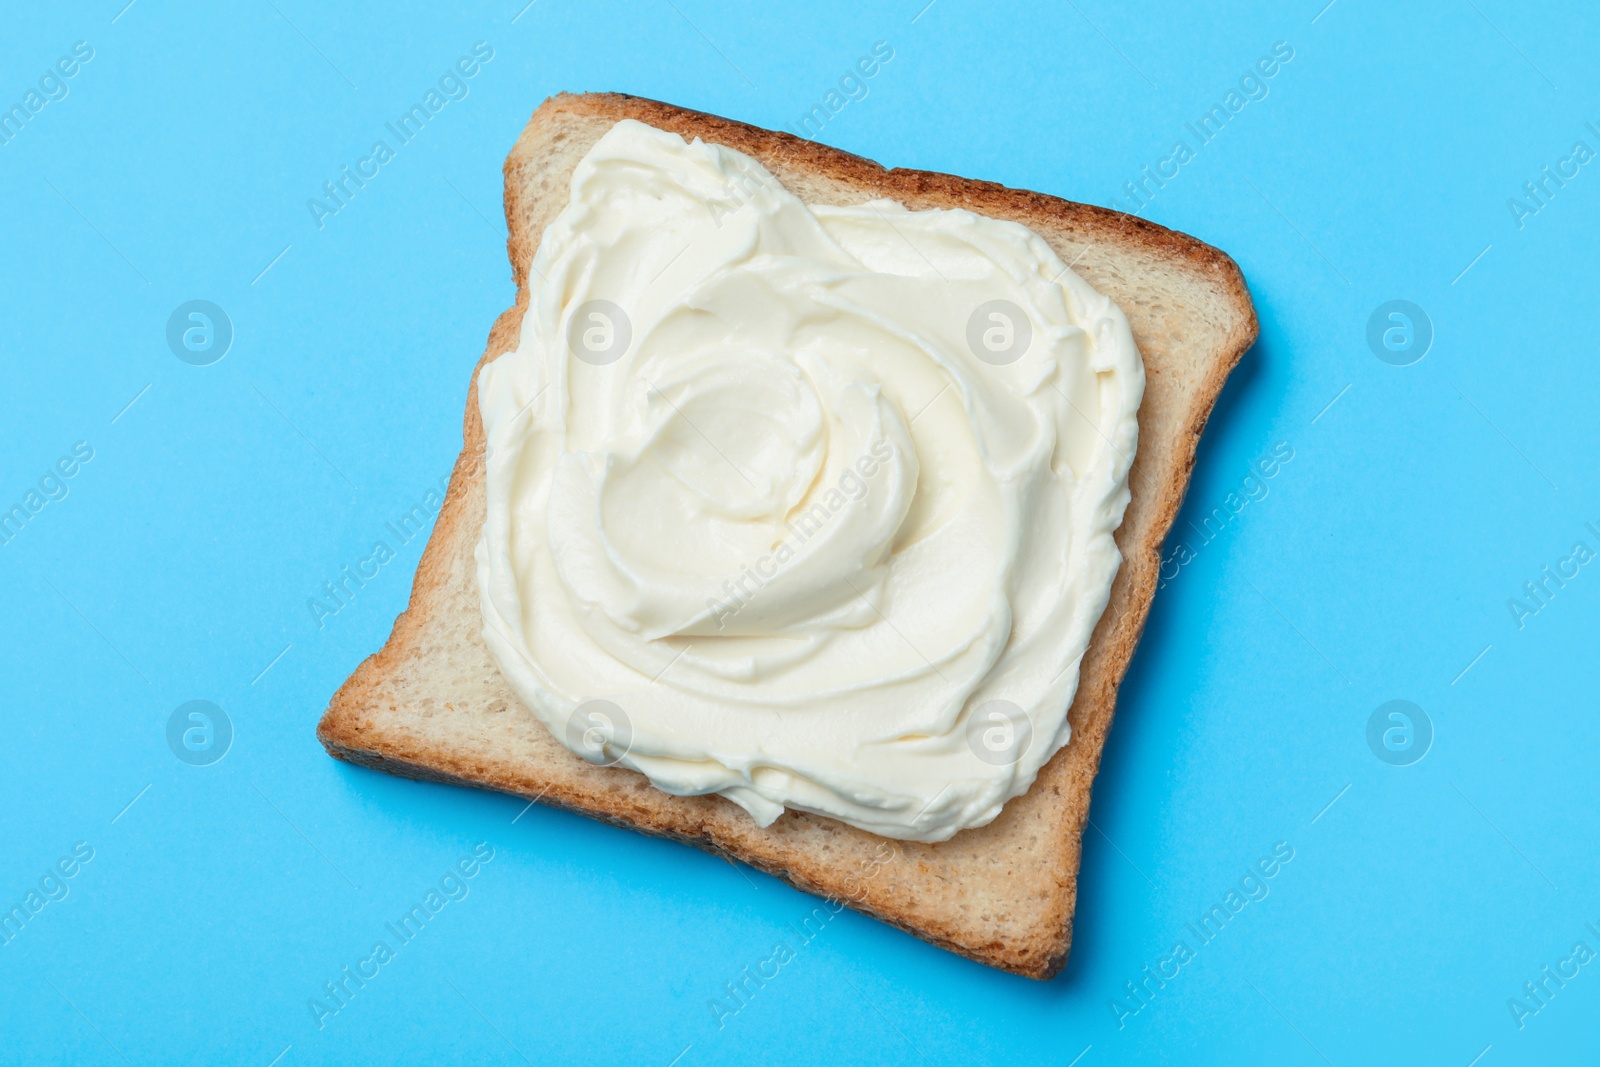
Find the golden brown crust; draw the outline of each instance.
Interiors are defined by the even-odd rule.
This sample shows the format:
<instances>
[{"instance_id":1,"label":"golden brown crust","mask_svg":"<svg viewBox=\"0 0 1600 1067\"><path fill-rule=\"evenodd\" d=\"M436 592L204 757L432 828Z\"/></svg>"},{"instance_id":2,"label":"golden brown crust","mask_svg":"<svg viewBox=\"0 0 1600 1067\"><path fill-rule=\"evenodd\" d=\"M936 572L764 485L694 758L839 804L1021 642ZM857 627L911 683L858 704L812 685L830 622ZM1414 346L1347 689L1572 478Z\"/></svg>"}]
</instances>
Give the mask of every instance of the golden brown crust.
<instances>
[{"instance_id":1,"label":"golden brown crust","mask_svg":"<svg viewBox=\"0 0 1600 1067\"><path fill-rule=\"evenodd\" d=\"M1129 513L1117 537L1125 559L1082 666L1079 691L1069 712L1073 738L995 822L938 845L889 841L893 858L872 866L872 877L858 882L848 864L885 847L885 840L822 817L790 811L764 830L721 797L668 797L631 770L593 767L565 751L528 715L514 726L499 724L510 695L482 647L454 651L489 695L459 709L420 681L418 660L444 656L430 642L453 610L458 624L477 603L469 562L482 520L483 441L474 370L465 412L464 444L408 603L383 648L363 662L334 696L317 730L323 745L336 758L412 777L491 788L555 804L621 826L674 838L762 869L803 889L826 895L979 962L1034 978L1050 978L1064 965L1070 942L1082 832L1117 690L1141 634L1158 578L1160 549L1185 493L1200 436L1227 375L1256 337L1257 321L1241 273L1228 255L1185 235L1106 209L938 173L885 169L867 160L799 138L619 93L554 96L537 110L506 162L507 247L518 289L516 304L497 319L478 367L514 346L528 297L527 275L540 236L526 190L544 160L535 153L567 136L550 130L576 120L606 125L625 117L746 152L778 175L816 177L856 200L890 197L914 208L958 207L1027 224L1059 246L1083 247L1081 272L1116 297L1115 277L1096 279L1094 248L1115 249L1122 259L1145 257L1181 271L1225 312L1225 323L1198 354L1165 323L1190 324L1194 310L1125 305L1145 356L1148 382ZM486 748L443 742L426 731L437 715L469 715L477 731L500 731ZM520 744L524 756L500 755Z\"/></svg>"}]
</instances>

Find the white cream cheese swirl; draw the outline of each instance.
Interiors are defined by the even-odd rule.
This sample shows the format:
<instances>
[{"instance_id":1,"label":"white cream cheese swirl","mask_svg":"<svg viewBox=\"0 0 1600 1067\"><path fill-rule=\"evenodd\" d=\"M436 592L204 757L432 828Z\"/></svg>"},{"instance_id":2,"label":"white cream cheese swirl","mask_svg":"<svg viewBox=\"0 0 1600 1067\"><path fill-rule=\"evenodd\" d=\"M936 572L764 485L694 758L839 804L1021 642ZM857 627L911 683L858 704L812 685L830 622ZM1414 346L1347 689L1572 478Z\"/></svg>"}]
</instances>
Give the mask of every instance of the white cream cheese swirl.
<instances>
[{"instance_id":1,"label":"white cream cheese swirl","mask_svg":"<svg viewBox=\"0 0 1600 1067\"><path fill-rule=\"evenodd\" d=\"M889 200L838 208L803 204L748 155L620 121L582 159L571 178L570 203L543 233L518 347L483 368L477 387L487 441L487 516L476 559L488 647L517 696L564 743L588 759L634 768L672 795L720 793L766 826L787 808L819 813L887 837L933 842L991 821L1069 738L1066 710L1121 558L1113 538L1125 508L1145 375L1126 318L1027 228L959 210L911 211Z\"/></svg>"}]
</instances>

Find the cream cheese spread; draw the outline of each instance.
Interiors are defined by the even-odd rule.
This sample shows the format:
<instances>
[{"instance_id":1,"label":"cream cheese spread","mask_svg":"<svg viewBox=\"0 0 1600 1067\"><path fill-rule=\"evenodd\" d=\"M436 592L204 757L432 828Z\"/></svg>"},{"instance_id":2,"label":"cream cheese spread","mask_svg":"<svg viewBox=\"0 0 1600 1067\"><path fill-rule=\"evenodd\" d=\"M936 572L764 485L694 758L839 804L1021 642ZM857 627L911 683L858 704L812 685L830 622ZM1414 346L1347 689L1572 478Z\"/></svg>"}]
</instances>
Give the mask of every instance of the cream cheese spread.
<instances>
[{"instance_id":1,"label":"cream cheese spread","mask_svg":"<svg viewBox=\"0 0 1600 1067\"><path fill-rule=\"evenodd\" d=\"M840 207L802 203L750 156L625 120L610 128L573 171L569 203L542 234L518 347L483 367L477 391L486 437L486 520L476 557L487 644L514 693L564 744L591 761L634 768L671 795L722 794L767 826L787 808L822 814L887 837L933 842L991 821L1071 736L1067 718L1083 657L1122 559L1113 537L1127 504L1144 370L1126 318L1026 227L960 210L912 211L888 199Z\"/></svg>"}]
</instances>

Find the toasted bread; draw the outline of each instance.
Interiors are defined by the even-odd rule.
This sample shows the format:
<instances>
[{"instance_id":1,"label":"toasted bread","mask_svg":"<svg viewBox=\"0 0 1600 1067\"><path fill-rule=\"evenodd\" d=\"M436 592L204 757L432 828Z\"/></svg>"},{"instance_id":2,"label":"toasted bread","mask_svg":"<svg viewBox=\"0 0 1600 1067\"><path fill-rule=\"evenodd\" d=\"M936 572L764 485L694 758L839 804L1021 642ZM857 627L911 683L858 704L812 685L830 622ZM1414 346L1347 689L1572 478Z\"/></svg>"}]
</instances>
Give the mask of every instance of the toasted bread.
<instances>
[{"instance_id":1,"label":"toasted bread","mask_svg":"<svg viewBox=\"0 0 1600 1067\"><path fill-rule=\"evenodd\" d=\"M960 208L1027 226L1128 315L1147 376L1129 504L1116 538L1124 559L1082 665L1079 688L1070 710L1071 741L1047 763L1028 792L1010 801L995 822L935 844L888 840L830 819L790 810L765 829L721 796L678 797L662 793L635 771L589 764L565 748L513 695L486 648L473 554L485 516L484 441L474 374L466 405L464 441L444 503L416 575L410 601L383 648L362 663L333 697L317 733L336 758L406 776L493 789L557 805L621 826L674 838L745 863L987 965L1042 980L1059 972L1069 952L1083 827L1117 692L1145 622L1158 579L1160 549L1187 488L1199 438L1225 380L1258 333L1255 314L1240 271L1227 255L1188 236L1119 212L939 173L885 169L868 160L792 136L617 93L556 96L537 108L504 165L508 247L518 300L495 321L480 366L515 346L529 297L529 269L545 227L564 209L575 164L614 123L625 118L748 153L807 203L843 205L890 197L912 209Z\"/></svg>"}]
</instances>

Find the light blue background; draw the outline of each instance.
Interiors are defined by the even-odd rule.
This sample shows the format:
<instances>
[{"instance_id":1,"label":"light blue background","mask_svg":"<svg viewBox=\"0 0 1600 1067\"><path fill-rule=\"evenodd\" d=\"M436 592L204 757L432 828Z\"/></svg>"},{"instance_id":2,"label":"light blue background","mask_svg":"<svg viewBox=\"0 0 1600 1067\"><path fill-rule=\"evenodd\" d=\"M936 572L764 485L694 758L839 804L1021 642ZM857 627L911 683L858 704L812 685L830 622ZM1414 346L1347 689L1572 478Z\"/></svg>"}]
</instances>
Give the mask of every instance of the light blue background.
<instances>
[{"instance_id":1,"label":"light blue background","mask_svg":"<svg viewBox=\"0 0 1600 1067\"><path fill-rule=\"evenodd\" d=\"M1600 565L1588 565L1520 629L1506 603L1600 524L1593 326L1600 167L1587 166L1519 229L1506 203L1600 119L1600 34L1578 4L1310 2L1190 5L908 3L787 5L499 3L453 12L255 0L232 4L8 4L0 45L0 107L13 104L79 39L96 55L0 154L0 509L14 505L77 440L95 455L0 553L0 905L10 908L79 840L95 857L0 953L0 1061L98 1063L618 1062L669 1063L1443 1063L1572 1063L1600 1040L1600 961L1589 964L1519 1030L1506 1003L1600 924L1595 641ZM1096 785L1069 966L1047 985L994 972L845 912L720 1030L707 1003L815 906L773 879L676 845L501 796L403 781L328 760L312 734L326 701L403 608L423 541L415 540L320 631L306 602L445 476L458 450L467 378L494 318L512 299L501 218L501 162L533 107L556 90L619 89L774 127L795 123L880 39L895 56L819 138L871 158L1110 204L1279 40L1295 56L1144 212L1231 252L1251 283L1263 330L1218 404L1171 549L1281 440L1295 456L1157 596ZM480 39L494 59L320 232L305 204ZM319 1030L306 1004L480 840L495 857L427 928ZM1295 857L1217 939L1120 1029L1111 1001L1280 840ZM207 368L180 363L163 338L171 310L196 297L225 307L237 333L227 357ZM168 715L191 698L216 701L234 722L232 751L209 768L179 763L164 740ZM1435 724L1432 751L1408 768L1382 764L1366 746L1367 717L1390 698L1416 701ZM1371 311L1397 297L1426 308L1437 334L1427 358L1404 368L1380 362L1364 340Z\"/></svg>"}]
</instances>

